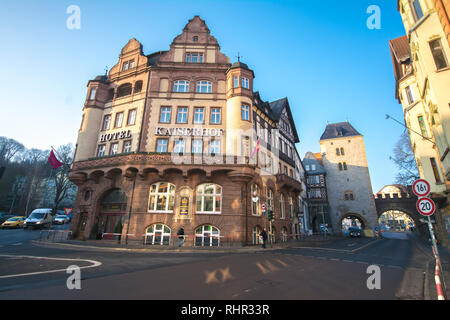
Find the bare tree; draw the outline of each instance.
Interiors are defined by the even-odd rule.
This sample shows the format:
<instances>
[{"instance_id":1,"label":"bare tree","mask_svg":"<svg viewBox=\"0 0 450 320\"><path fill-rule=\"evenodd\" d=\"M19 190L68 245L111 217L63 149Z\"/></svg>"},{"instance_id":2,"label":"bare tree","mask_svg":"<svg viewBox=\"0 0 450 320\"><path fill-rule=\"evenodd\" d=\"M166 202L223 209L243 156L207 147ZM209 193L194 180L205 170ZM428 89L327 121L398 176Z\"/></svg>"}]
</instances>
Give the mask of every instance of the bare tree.
<instances>
[{"instance_id":1,"label":"bare tree","mask_svg":"<svg viewBox=\"0 0 450 320\"><path fill-rule=\"evenodd\" d=\"M417 167L416 159L412 148L410 139L409 135L406 130L400 137L393 150L393 157L389 158L397 165L398 171L396 178L396 183L407 185L412 185L412 183L420 177Z\"/></svg>"},{"instance_id":2,"label":"bare tree","mask_svg":"<svg viewBox=\"0 0 450 320\"><path fill-rule=\"evenodd\" d=\"M65 164L55 170L53 178L55 187L53 212L56 212L56 210L61 201L66 197L67 192L73 185L69 179L69 166L72 161L74 153L74 146L70 143L65 145L60 146L56 151L56 155L61 163Z\"/></svg>"}]
</instances>

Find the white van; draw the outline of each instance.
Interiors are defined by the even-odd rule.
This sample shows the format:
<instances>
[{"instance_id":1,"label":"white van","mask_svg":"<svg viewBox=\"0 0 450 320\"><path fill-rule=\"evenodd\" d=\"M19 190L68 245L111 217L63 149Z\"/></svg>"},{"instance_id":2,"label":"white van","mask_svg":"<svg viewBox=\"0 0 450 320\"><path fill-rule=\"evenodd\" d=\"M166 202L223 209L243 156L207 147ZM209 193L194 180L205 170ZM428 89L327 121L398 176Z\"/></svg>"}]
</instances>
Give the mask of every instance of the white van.
<instances>
[{"instance_id":1,"label":"white van","mask_svg":"<svg viewBox=\"0 0 450 320\"><path fill-rule=\"evenodd\" d=\"M25 221L24 225L24 229L29 228L42 228L46 227L48 228L51 226L53 218L52 215L52 209L46 208L42 208L44 209L36 209L32 211L32 212Z\"/></svg>"}]
</instances>

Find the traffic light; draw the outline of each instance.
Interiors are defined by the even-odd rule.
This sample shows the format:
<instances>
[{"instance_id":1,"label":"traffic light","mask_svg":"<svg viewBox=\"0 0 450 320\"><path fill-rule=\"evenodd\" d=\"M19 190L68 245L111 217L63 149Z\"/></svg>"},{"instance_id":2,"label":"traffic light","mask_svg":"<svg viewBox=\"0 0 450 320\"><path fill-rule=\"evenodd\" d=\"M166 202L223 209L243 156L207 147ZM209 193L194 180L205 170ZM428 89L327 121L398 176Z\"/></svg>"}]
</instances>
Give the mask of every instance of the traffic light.
<instances>
[{"instance_id":1,"label":"traffic light","mask_svg":"<svg viewBox=\"0 0 450 320\"><path fill-rule=\"evenodd\" d=\"M273 221L274 219L273 211L270 209L268 211L268 221Z\"/></svg>"}]
</instances>

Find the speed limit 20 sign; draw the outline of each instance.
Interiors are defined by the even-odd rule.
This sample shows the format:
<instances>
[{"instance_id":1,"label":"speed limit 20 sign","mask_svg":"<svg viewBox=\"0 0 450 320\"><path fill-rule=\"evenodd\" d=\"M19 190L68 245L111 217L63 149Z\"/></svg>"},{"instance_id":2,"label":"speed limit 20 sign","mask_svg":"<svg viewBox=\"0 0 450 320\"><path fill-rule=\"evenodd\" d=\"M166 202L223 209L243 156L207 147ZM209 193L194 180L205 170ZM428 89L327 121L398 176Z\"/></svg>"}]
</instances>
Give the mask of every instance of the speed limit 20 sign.
<instances>
[{"instance_id":1,"label":"speed limit 20 sign","mask_svg":"<svg viewBox=\"0 0 450 320\"><path fill-rule=\"evenodd\" d=\"M436 207L434 201L429 198L423 197L425 198L420 198L417 202L416 206L419 213L425 216L431 216L435 211Z\"/></svg>"},{"instance_id":2,"label":"speed limit 20 sign","mask_svg":"<svg viewBox=\"0 0 450 320\"><path fill-rule=\"evenodd\" d=\"M419 197L423 197L427 196L430 192L430 185L426 180L422 179L417 179L413 184L413 191L415 195Z\"/></svg>"}]
</instances>

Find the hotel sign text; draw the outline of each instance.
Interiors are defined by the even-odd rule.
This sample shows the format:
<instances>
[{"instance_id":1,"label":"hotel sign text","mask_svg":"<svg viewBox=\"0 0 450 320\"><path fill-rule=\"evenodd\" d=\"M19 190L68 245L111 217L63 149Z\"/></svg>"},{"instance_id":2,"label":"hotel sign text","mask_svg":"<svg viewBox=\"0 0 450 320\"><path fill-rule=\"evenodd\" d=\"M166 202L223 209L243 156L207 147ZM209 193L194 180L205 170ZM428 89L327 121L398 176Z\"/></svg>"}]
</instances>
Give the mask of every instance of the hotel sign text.
<instances>
[{"instance_id":1,"label":"hotel sign text","mask_svg":"<svg viewBox=\"0 0 450 320\"><path fill-rule=\"evenodd\" d=\"M104 142L114 140L122 139L126 139L131 138L131 130L126 130L128 131L123 131L107 134L102 134L100 137L100 142Z\"/></svg>"}]
</instances>

